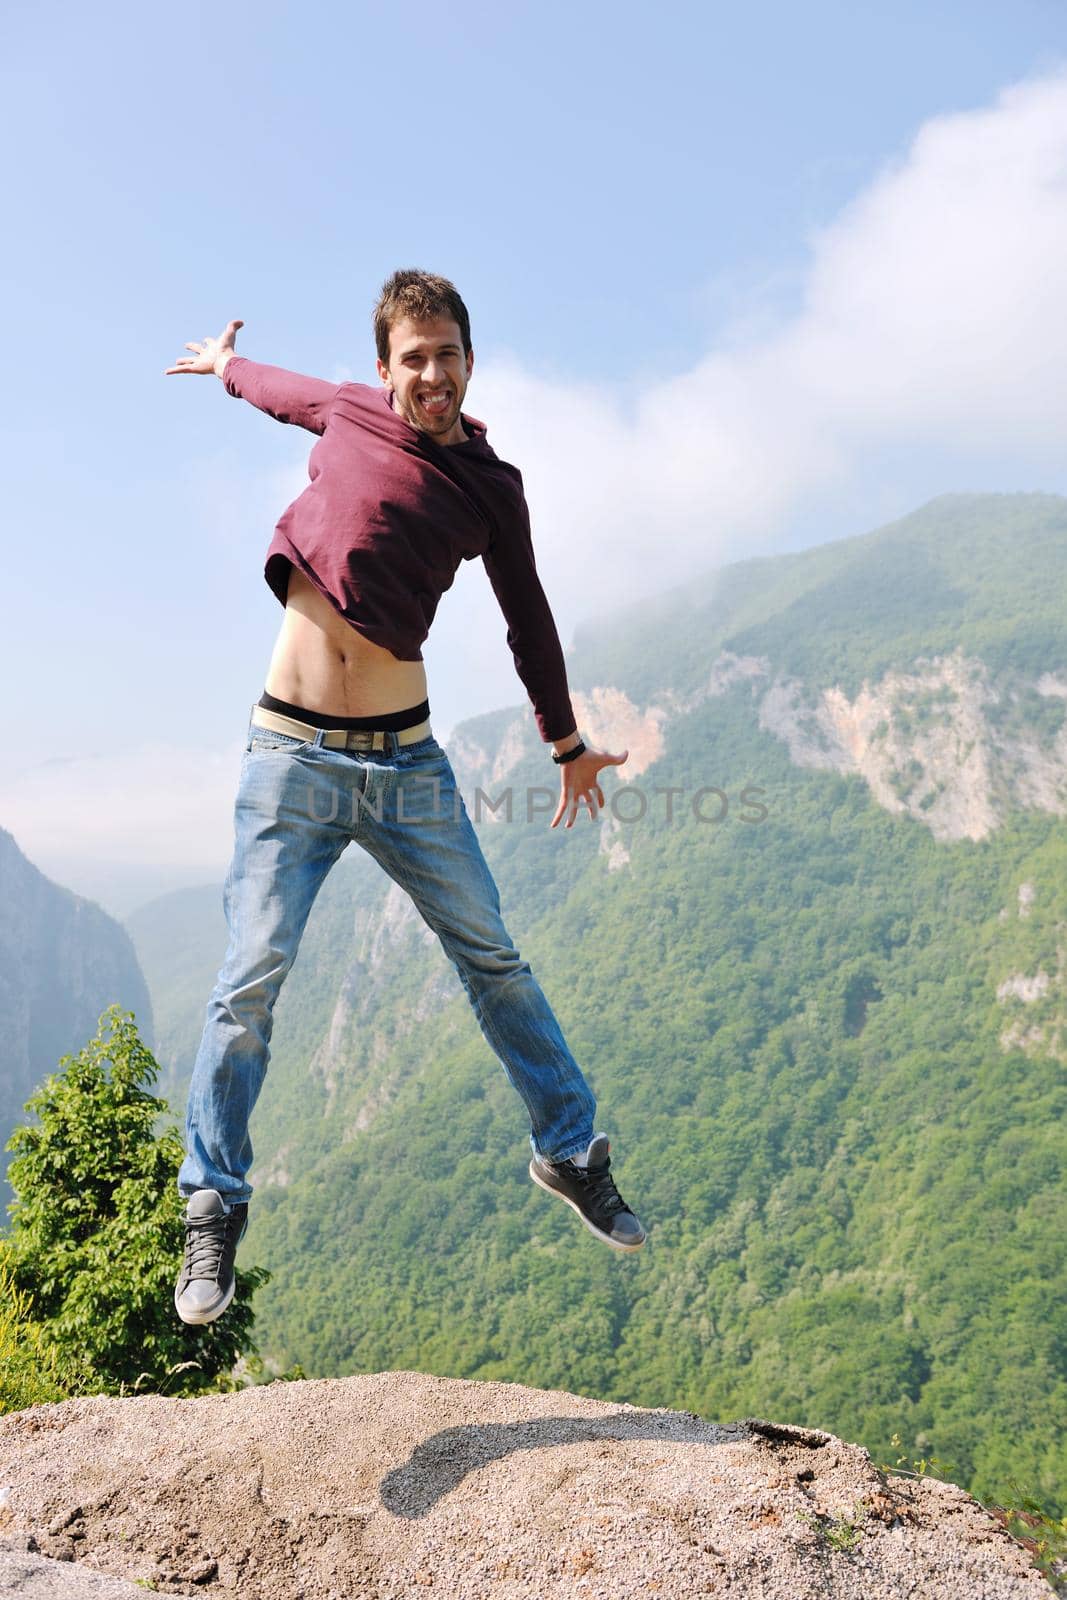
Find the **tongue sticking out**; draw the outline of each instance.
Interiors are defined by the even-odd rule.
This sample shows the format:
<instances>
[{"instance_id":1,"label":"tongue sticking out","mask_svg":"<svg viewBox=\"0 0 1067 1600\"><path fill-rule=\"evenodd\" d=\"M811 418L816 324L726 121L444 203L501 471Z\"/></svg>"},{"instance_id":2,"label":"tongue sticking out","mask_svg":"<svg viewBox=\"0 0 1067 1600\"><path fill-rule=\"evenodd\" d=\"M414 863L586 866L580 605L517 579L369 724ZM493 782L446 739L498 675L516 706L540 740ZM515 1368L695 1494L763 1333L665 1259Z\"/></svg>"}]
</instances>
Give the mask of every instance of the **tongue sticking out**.
<instances>
[{"instance_id":1,"label":"tongue sticking out","mask_svg":"<svg viewBox=\"0 0 1067 1600\"><path fill-rule=\"evenodd\" d=\"M447 394L441 397L429 398L424 396L420 398L420 404L430 415L442 415L447 411L451 402L451 396Z\"/></svg>"}]
</instances>

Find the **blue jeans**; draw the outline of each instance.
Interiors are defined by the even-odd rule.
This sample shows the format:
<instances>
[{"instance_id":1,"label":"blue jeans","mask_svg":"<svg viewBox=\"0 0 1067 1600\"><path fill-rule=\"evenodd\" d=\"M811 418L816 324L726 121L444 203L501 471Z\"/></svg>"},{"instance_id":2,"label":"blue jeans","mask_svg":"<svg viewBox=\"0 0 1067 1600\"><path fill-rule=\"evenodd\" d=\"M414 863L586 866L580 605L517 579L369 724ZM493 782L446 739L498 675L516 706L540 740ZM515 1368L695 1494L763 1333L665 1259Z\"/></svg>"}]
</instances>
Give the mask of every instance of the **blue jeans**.
<instances>
[{"instance_id":1,"label":"blue jeans","mask_svg":"<svg viewBox=\"0 0 1067 1600\"><path fill-rule=\"evenodd\" d=\"M235 847L222 894L230 941L211 996L190 1086L186 1116L186 1153L177 1182L184 1197L203 1187L217 1189L228 1202L247 1201L252 1191L247 1178L253 1155L248 1125L269 1061L274 1002L293 963L314 899L327 874L352 839L364 847L411 898L458 971L484 1037L528 1108L533 1150L556 1162L587 1148L592 1138L596 1099L566 1044L552 1008L501 920L498 890L482 852L447 755L432 736L404 746L388 731L382 751L351 751L327 748L321 730L308 740L262 728L249 720L235 809Z\"/></svg>"}]
</instances>

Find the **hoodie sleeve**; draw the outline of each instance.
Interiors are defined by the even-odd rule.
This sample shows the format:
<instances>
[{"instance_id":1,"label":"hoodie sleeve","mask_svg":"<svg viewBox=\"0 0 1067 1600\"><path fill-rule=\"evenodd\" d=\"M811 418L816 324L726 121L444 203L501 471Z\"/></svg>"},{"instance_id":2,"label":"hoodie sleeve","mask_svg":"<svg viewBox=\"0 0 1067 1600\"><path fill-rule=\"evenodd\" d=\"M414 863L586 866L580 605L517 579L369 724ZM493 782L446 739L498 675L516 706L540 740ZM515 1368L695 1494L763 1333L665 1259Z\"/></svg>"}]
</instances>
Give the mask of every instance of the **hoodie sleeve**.
<instances>
[{"instance_id":1,"label":"hoodie sleeve","mask_svg":"<svg viewBox=\"0 0 1067 1600\"><path fill-rule=\"evenodd\" d=\"M527 503L520 483L512 515L502 521L482 559L508 628L507 642L513 654L516 671L528 693L543 742L565 738L577 728L570 698L562 649L553 616L536 570Z\"/></svg>"},{"instance_id":2,"label":"hoodie sleeve","mask_svg":"<svg viewBox=\"0 0 1067 1600\"><path fill-rule=\"evenodd\" d=\"M228 361L223 370L222 382L229 395L245 399L280 422L297 425L319 435L324 433L333 401L341 385L310 377L234 355Z\"/></svg>"}]
</instances>

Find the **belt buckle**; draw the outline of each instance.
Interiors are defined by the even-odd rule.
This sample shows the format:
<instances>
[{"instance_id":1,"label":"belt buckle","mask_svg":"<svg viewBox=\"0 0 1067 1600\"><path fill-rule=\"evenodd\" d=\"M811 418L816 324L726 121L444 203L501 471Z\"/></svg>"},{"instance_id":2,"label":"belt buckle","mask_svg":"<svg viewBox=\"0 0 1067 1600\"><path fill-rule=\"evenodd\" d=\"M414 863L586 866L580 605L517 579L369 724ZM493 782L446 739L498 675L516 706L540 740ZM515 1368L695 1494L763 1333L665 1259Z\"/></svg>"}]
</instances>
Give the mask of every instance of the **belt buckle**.
<instances>
[{"instance_id":1,"label":"belt buckle","mask_svg":"<svg viewBox=\"0 0 1067 1600\"><path fill-rule=\"evenodd\" d=\"M370 750L375 748L376 734L374 730L360 729L350 729L345 732L345 749ZM384 739L381 744L384 748Z\"/></svg>"}]
</instances>

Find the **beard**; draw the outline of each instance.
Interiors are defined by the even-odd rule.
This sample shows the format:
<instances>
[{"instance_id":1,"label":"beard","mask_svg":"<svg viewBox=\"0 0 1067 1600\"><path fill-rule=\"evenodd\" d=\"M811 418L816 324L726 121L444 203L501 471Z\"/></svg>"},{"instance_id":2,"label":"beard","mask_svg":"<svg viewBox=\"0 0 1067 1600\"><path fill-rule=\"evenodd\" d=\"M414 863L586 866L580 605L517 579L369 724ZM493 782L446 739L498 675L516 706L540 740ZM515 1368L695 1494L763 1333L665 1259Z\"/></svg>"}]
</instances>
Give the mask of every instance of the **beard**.
<instances>
[{"instance_id":1,"label":"beard","mask_svg":"<svg viewBox=\"0 0 1067 1600\"><path fill-rule=\"evenodd\" d=\"M394 392L396 407L408 422L417 429L432 436L448 433L454 427L460 415L465 389L463 394L457 394L453 391L451 401L446 410L437 415L431 415L424 410L414 395L407 402Z\"/></svg>"}]
</instances>

